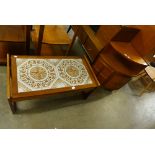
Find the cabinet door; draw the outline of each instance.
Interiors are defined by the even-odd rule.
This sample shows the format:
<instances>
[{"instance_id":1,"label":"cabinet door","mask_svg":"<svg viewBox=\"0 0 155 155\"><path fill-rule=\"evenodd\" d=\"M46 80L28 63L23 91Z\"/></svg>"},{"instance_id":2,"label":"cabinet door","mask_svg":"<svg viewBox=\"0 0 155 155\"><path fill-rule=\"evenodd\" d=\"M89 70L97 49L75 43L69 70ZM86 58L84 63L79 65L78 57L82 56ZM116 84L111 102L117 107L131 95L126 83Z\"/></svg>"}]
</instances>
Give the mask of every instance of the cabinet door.
<instances>
[{"instance_id":1,"label":"cabinet door","mask_svg":"<svg viewBox=\"0 0 155 155\"><path fill-rule=\"evenodd\" d=\"M82 29L84 28L79 26L80 28L79 29L78 36L82 44L84 44L85 43L88 36L87 33Z\"/></svg>"},{"instance_id":2,"label":"cabinet door","mask_svg":"<svg viewBox=\"0 0 155 155\"><path fill-rule=\"evenodd\" d=\"M110 79L110 78L114 72L103 60L101 57L98 57L98 58L93 65L93 70L94 68L95 74L96 74L98 79L101 84L105 83L106 81Z\"/></svg>"},{"instance_id":3,"label":"cabinet door","mask_svg":"<svg viewBox=\"0 0 155 155\"><path fill-rule=\"evenodd\" d=\"M104 84L110 80L113 74L114 73L110 70L106 70L108 69L106 68L105 67L103 71L99 73L97 77L100 83L104 86Z\"/></svg>"},{"instance_id":4,"label":"cabinet door","mask_svg":"<svg viewBox=\"0 0 155 155\"><path fill-rule=\"evenodd\" d=\"M91 40L92 39L88 38L87 39L84 45L84 46L87 51L87 53L90 57L92 60L93 62L94 60L100 51L99 51Z\"/></svg>"},{"instance_id":5,"label":"cabinet door","mask_svg":"<svg viewBox=\"0 0 155 155\"><path fill-rule=\"evenodd\" d=\"M104 83L103 87L107 88L105 89L113 90L121 88L121 87L127 83L130 79L131 78L118 73L117 73L113 74L113 75L110 80L109 80L105 83Z\"/></svg>"},{"instance_id":6,"label":"cabinet door","mask_svg":"<svg viewBox=\"0 0 155 155\"><path fill-rule=\"evenodd\" d=\"M98 57L92 66L96 75L101 71L104 66L103 60L99 55Z\"/></svg>"}]
</instances>

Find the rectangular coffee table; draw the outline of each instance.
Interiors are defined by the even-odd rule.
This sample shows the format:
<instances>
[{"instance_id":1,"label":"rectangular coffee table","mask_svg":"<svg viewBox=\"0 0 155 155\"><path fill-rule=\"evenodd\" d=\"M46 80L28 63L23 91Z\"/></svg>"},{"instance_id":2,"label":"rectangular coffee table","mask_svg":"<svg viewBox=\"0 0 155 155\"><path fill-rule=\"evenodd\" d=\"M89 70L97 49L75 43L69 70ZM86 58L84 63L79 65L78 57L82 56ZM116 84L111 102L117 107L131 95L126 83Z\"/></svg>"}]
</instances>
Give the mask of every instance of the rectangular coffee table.
<instances>
[{"instance_id":1,"label":"rectangular coffee table","mask_svg":"<svg viewBox=\"0 0 155 155\"><path fill-rule=\"evenodd\" d=\"M22 56L12 55L10 58L8 54L7 61L7 93L9 104L13 113L15 113L16 109L16 102L19 101L25 100L52 95L70 92L75 92L79 91L86 94L87 97L94 89L100 85L89 63L85 57L81 58L80 57L66 56Z\"/></svg>"}]
</instances>

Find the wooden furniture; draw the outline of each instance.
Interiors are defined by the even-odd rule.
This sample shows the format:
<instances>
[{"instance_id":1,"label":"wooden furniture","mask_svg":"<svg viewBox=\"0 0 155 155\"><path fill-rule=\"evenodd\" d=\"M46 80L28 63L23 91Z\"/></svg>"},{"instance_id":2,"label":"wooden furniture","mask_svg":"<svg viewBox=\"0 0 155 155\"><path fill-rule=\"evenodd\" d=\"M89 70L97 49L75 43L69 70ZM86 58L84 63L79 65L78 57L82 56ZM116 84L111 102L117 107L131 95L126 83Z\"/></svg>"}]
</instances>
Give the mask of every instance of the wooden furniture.
<instances>
[{"instance_id":1,"label":"wooden furniture","mask_svg":"<svg viewBox=\"0 0 155 155\"><path fill-rule=\"evenodd\" d=\"M15 55L10 57L8 54L7 61L7 95L10 107L14 114L16 110L16 102L19 101L31 99L41 97L65 93L76 93L78 92L85 93L86 97L97 87L100 85L89 63L86 58L63 56L19 56Z\"/></svg>"},{"instance_id":2,"label":"wooden furniture","mask_svg":"<svg viewBox=\"0 0 155 155\"><path fill-rule=\"evenodd\" d=\"M129 26L121 26L120 25L121 29L117 28L120 26L114 27L116 26L101 26L96 35L101 42L104 43L104 37L109 36L109 39L105 39L109 42L106 43L108 43L111 41L117 41L126 42L130 42L131 46L135 49L136 52L134 53L138 53L148 64L153 61L155 61L155 26L149 25L131 25Z\"/></svg>"},{"instance_id":3,"label":"wooden furniture","mask_svg":"<svg viewBox=\"0 0 155 155\"><path fill-rule=\"evenodd\" d=\"M119 59L119 62L121 62L123 66L128 68L128 70L132 70L133 74L132 73L128 74L128 80L121 82L126 78L120 79L122 78L117 79L117 83L120 83L118 87L115 84L115 80L109 80L109 81L111 85L109 87L108 82L102 85L106 88L111 90L120 88L122 86L129 80L133 77L138 75L146 66L150 64L150 62L155 62L155 56L154 58L155 50L155 26L146 26L142 25L140 26L136 25L138 26L126 26L120 31L118 31L116 35L115 34L109 43L108 42L108 46L112 46L118 53L126 59ZM122 71L121 67L118 64L116 59L115 59L113 64L109 65L114 69L117 65L117 70L125 75L127 75L125 69L122 73ZM107 52L107 54L103 54L105 59L106 55L111 52L108 50L106 50L106 46L100 54ZM130 62L132 62L130 65L126 62L130 60ZM110 63L111 58L107 63L110 64ZM149 73L148 71L145 72ZM109 57L112 58L112 56ZM114 83L114 85L111 84ZM117 57L116 55L115 58ZM106 76L105 74L104 77Z\"/></svg>"},{"instance_id":4,"label":"wooden furniture","mask_svg":"<svg viewBox=\"0 0 155 155\"><path fill-rule=\"evenodd\" d=\"M94 61L99 52L103 49L104 45L102 44L101 43L98 38L97 38L95 34L89 26L83 25L72 25L72 29L73 29L75 33L77 31L76 37L77 35L80 40L83 46L86 50L86 53L91 63Z\"/></svg>"},{"instance_id":5,"label":"wooden furniture","mask_svg":"<svg viewBox=\"0 0 155 155\"><path fill-rule=\"evenodd\" d=\"M107 89L110 90L118 89L128 82L133 76L136 76L148 65L142 56L135 47L132 43L135 37L139 34L140 30L138 28L130 26L110 26L106 25L104 26L100 26L99 30L97 32L93 32L89 26L72 26L76 36L78 36L82 43L91 62L95 73L102 86Z\"/></svg>"},{"instance_id":6,"label":"wooden furniture","mask_svg":"<svg viewBox=\"0 0 155 155\"><path fill-rule=\"evenodd\" d=\"M83 46L86 50L86 53L90 59L91 62L93 63L95 59L96 59L98 55L103 49L106 45L112 41L126 42L130 42L135 36L139 31L139 29L137 28L125 26L115 25L101 25L96 33L91 28L90 26L86 25L72 25L72 29L73 29L75 33L78 29L78 31L77 35L83 45Z\"/></svg>"},{"instance_id":7,"label":"wooden furniture","mask_svg":"<svg viewBox=\"0 0 155 155\"><path fill-rule=\"evenodd\" d=\"M127 46L126 50L125 51L119 50L123 47L121 46L120 48L120 44L110 43L112 44L108 44L101 53L100 53L98 57L95 61L93 65L93 68L96 75L98 79L104 88L111 90L118 89L125 84L131 79L131 77L135 76L145 68L147 64L145 62L141 57L137 54L135 58L133 60L133 55L132 55L134 51L130 45L126 45L126 43L122 46Z\"/></svg>"},{"instance_id":8,"label":"wooden furniture","mask_svg":"<svg viewBox=\"0 0 155 155\"><path fill-rule=\"evenodd\" d=\"M149 63L155 61L155 56L154 58L155 52L155 26L153 25L138 25L134 26L129 26L133 28L139 29L139 33L133 38L132 43L132 44L138 52L143 58L147 63Z\"/></svg>"},{"instance_id":9,"label":"wooden furniture","mask_svg":"<svg viewBox=\"0 0 155 155\"><path fill-rule=\"evenodd\" d=\"M31 26L27 25L28 26L20 25L1 25L0 28L0 64L6 64L7 58L7 53L14 54L29 54L30 46L30 36Z\"/></svg>"},{"instance_id":10,"label":"wooden furniture","mask_svg":"<svg viewBox=\"0 0 155 155\"><path fill-rule=\"evenodd\" d=\"M64 26L60 25L39 25L34 25L33 28L33 30L31 34L32 36L32 40L34 43L35 48L36 50L35 54L40 55L48 56L53 55L57 56L60 55L65 55L66 50L69 45L71 42L71 40L66 32L64 28Z\"/></svg>"},{"instance_id":11,"label":"wooden furniture","mask_svg":"<svg viewBox=\"0 0 155 155\"><path fill-rule=\"evenodd\" d=\"M146 67L144 71L136 77L132 79L129 83L129 85L134 92L135 90L135 94L139 96L140 96L146 92L150 92L155 91L155 68L151 66L147 66L149 67Z\"/></svg>"}]
</instances>

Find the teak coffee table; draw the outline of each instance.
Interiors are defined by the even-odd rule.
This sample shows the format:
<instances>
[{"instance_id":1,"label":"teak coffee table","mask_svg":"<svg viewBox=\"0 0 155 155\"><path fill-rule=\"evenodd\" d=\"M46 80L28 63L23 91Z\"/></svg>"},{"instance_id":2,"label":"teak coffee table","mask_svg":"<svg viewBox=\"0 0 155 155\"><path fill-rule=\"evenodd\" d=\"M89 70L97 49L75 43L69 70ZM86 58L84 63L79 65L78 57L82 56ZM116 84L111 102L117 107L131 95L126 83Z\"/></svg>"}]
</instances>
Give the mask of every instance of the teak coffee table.
<instances>
[{"instance_id":1,"label":"teak coffee table","mask_svg":"<svg viewBox=\"0 0 155 155\"><path fill-rule=\"evenodd\" d=\"M16 107L16 102L18 101L27 100L35 98L64 93L81 91L79 93L85 93L86 97L97 87L100 85L89 63L85 57L81 58L80 57L66 56L19 56L13 55L11 56L7 55L7 95L10 107L13 113L15 113L17 108Z\"/></svg>"}]
</instances>

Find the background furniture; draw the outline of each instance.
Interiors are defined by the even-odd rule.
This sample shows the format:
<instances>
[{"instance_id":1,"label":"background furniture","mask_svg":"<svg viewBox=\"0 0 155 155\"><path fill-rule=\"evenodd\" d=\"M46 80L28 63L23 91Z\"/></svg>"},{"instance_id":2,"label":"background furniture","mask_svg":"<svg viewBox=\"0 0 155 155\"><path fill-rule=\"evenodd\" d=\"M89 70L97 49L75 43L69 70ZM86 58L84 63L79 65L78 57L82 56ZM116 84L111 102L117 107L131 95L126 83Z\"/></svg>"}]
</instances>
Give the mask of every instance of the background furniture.
<instances>
[{"instance_id":1,"label":"background furniture","mask_svg":"<svg viewBox=\"0 0 155 155\"><path fill-rule=\"evenodd\" d=\"M39 25L34 25L32 29L33 30L31 34L33 43L34 43L35 50L35 54L38 55L48 56L49 55L65 55L65 53L71 41L71 40L65 30L65 26L61 25Z\"/></svg>"},{"instance_id":2,"label":"background furniture","mask_svg":"<svg viewBox=\"0 0 155 155\"><path fill-rule=\"evenodd\" d=\"M28 54L30 49L30 36L31 26L29 25L26 26L22 25L1 25L0 28L0 64L1 64L5 65L7 60L7 53L14 54Z\"/></svg>"},{"instance_id":3,"label":"background furniture","mask_svg":"<svg viewBox=\"0 0 155 155\"><path fill-rule=\"evenodd\" d=\"M102 44L101 43L98 39L93 31L90 27L91 26L79 25L72 25L72 29L73 29L75 33L77 31L76 37L77 35L80 40L83 46L86 50L85 50L88 57L90 61L91 64L95 59L98 53L103 49L104 45Z\"/></svg>"},{"instance_id":4,"label":"background furniture","mask_svg":"<svg viewBox=\"0 0 155 155\"><path fill-rule=\"evenodd\" d=\"M8 54L7 61L7 94L10 107L13 113L17 112L16 111L16 102L19 101L25 100L52 95L58 95L64 93L68 94L69 93L84 93L86 98L93 90L100 85L89 63L85 57L81 59L80 57L58 56L20 56L13 56L13 54L10 58Z\"/></svg>"},{"instance_id":5,"label":"background furniture","mask_svg":"<svg viewBox=\"0 0 155 155\"><path fill-rule=\"evenodd\" d=\"M147 64L145 62L135 51L131 46L130 48L130 46L126 48L128 50L121 50L122 47L123 49L124 44L111 43L110 45L109 43L99 55L97 59L95 61L93 65L93 68L96 75L98 79L105 89L106 88L110 90L117 89L118 89L125 84L131 79L131 77L135 76L144 69ZM135 54L133 57L133 53L135 52ZM135 57L135 59L131 59Z\"/></svg>"},{"instance_id":6,"label":"background furniture","mask_svg":"<svg viewBox=\"0 0 155 155\"><path fill-rule=\"evenodd\" d=\"M155 61L154 57L155 51L155 26L135 26L129 25L131 26L111 25L101 25L97 31L93 31L93 30L90 26L84 25L80 26L76 25L72 25L72 29L75 31L78 29L77 35L84 47L92 65L96 75L98 79L104 88L111 90L118 89L128 82L131 78L138 75L151 61Z\"/></svg>"},{"instance_id":7,"label":"background furniture","mask_svg":"<svg viewBox=\"0 0 155 155\"><path fill-rule=\"evenodd\" d=\"M129 83L129 86L133 89L131 90L135 91L135 94L140 96L144 93L146 92L150 92L155 91L155 68L151 66L147 66L149 67L146 67L144 71L136 77L132 79Z\"/></svg>"}]
</instances>

